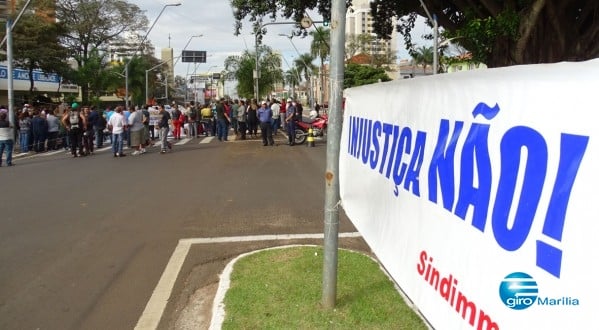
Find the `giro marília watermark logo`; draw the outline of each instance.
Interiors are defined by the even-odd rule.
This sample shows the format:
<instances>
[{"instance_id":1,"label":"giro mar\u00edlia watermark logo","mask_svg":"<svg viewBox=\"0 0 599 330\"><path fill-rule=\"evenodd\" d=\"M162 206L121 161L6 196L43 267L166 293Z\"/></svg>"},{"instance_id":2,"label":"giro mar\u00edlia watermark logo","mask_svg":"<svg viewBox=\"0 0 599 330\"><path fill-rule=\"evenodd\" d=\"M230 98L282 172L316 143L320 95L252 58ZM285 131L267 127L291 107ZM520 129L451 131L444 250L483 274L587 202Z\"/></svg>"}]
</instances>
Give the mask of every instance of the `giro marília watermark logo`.
<instances>
[{"instance_id":1,"label":"giro mar\u00edlia watermark logo","mask_svg":"<svg viewBox=\"0 0 599 330\"><path fill-rule=\"evenodd\" d=\"M515 272L506 276L500 285L499 290L500 296L504 304L511 309L520 310L528 308L535 303L538 295L538 287L536 281L528 274L521 272Z\"/></svg>"}]
</instances>

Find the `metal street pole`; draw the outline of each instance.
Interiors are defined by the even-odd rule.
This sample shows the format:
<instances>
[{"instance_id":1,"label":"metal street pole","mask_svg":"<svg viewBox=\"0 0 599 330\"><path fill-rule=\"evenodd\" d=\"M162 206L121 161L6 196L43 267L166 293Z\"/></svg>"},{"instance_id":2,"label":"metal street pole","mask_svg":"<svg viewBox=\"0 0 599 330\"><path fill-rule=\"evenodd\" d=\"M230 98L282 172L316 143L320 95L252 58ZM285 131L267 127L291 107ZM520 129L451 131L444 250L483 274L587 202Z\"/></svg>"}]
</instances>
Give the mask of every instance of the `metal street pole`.
<instances>
[{"instance_id":1,"label":"metal street pole","mask_svg":"<svg viewBox=\"0 0 599 330\"><path fill-rule=\"evenodd\" d=\"M259 83L260 71L259 67L258 36L260 34L262 34L262 29L269 25L281 25L292 24L296 24L299 22L270 22L260 25L259 27L255 32L255 49L256 53L255 56L255 60L254 83L254 96L258 103L259 100Z\"/></svg>"},{"instance_id":2,"label":"metal street pole","mask_svg":"<svg viewBox=\"0 0 599 330\"><path fill-rule=\"evenodd\" d=\"M340 193L339 188L339 158L342 122L342 111L344 68L345 30L346 22L345 18L346 8L346 0L331 0L331 40L330 101L329 123L327 139L326 169L325 176L324 234L324 246L322 304L326 309L333 309L336 301L338 253L339 218Z\"/></svg>"},{"instance_id":3,"label":"metal street pole","mask_svg":"<svg viewBox=\"0 0 599 330\"><path fill-rule=\"evenodd\" d=\"M14 23L10 17L6 19L6 33L3 40L0 44L0 48L6 41L7 47L6 53L7 59L7 86L8 110L9 122L14 128L16 120L14 105L14 88L13 73L14 69L13 58L13 45L12 30L19 20L29 5L32 0L28 0L26 4L24 5L14 21Z\"/></svg>"},{"instance_id":4,"label":"metal street pole","mask_svg":"<svg viewBox=\"0 0 599 330\"><path fill-rule=\"evenodd\" d=\"M257 104L259 101L259 78L260 74L259 63L258 39L258 32L256 32L255 35L255 70L253 74L254 82L254 96L256 100ZM260 33L261 35L262 26L260 26Z\"/></svg>"},{"instance_id":5,"label":"metal street pole","mask_svg":"<svg viewBox=\"0 0 599 330\"><path fill-rule=\"evenodd\" d=\"M189 45L192 39L194 38L198 38L203 37L203 34L198 34L200 35L193 35L191 36L186 44L182 50L183 51L185 51ZM177 61L174 62L173 67L176 65L181 57L180 55L177 60Z\"/></svg>"},{"instance_id":6,"label":"metal street pole","mask_svg":"<svg viewBox=\"0 0 599 330\"><path fill-rule=\"evenodd\" d=\"M182 56L179 56L169 60L163 61L156 65L145 71L145 95L146 103L149 98L148 85L149 87L148 75L149 71L151 71L156 68L163 65L164 64L169 62L176 58L178 59Z\"/></svg>"},{"instance_id":7,"label":"metal street pole","mask_svg":"<svg viewBox=\"0 0 599 330\"><path fill-rule=\"evenodd\" d=\"M420 0L421 5L423 8L429 20L433 22L433 49L434 47L433 54L433 75L437 74L438 70L438 62L439 64L438 55L438 26L437 19L436 15L431 15L428 9L424 3L423 0Z\"/></svg>"},{"instance_id":8,"label":"metal street pole","mask_svg":"<svg viewBox=\"0 0 599 330\"><path fill-rule=\"evenodd\" d=\"M167 7L174 6L180 6L182 3L176 3L172 4L168 4L164 5L158 16L155 19L151 26L148 30L130 59L125 63L125 85L126 83L125 90L125 106L128 111L129 107L129 86L128 82L129 72L129 65L136 54L143 45L149 34Z\"/></svg>"},{"instance_id":9,"label":"metal street pole","mask_svg":"<svg viewBox=\"0 0 599 330\"><path fill-rule=\"evenodd\" d=\"M12 21L9 17L6 22L7 51L7 84L8 98L9 118L9 122L14 128L16 120L14 106L14 97L13 74L13 50L12 25Z\"/></svg>"}]
</instances>

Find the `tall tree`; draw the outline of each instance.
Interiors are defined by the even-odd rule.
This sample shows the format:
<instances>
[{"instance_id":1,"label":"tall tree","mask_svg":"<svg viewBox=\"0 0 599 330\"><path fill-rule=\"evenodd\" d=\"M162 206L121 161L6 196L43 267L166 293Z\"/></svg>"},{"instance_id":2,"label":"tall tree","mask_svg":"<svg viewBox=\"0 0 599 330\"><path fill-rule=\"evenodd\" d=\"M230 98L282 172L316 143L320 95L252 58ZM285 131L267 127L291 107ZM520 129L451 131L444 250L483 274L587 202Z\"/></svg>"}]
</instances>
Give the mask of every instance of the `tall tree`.
<instances>
[{"instance_id":1,"label":"tall tree","mask_svg":"<svg viewBox=\"0 0 599 330\"><path fill-rule=\"evenodd\" d=\"M299 75L303 77L306 81L306 83L309 93L308 92L309 98L309 105L312 106L314 101L313 99L312 78L314 74L317 74L317 67L312 63L315 59L310 53L299 54L299 57L295 59L294 64L298 71Z\"/></svg>"},{"instance_id":2,"label":"tall tree","mask_svg":"<svg viewBox=\"0 0 599 330\"><path fill-rule=\"evenodd\" d=\"M140 31L145 30L148 24L148 20L138 6L123 0L56 0L56 16L65 26L68 32L63 35L62 41L70 51L77 63L79 68L83 67L89 59L93 51L107 51L110 43L122 42L126 35L138 35ZM88 89L87 83L79 82L85 102L87 101Z\"/></svg>"},{"instance_id":3,"label":"tall tree","mask_svg":"<svg viewBox=\"0 0 599 330\"><path fill-rule=\"evenodd\" d=\"M16 66L29 70L30 92L30 97L33 97L35 87L34 70L40 70L46 73L55 73L61 76L68 76L70 68L67 62L68 53L66 48L61 45L59 41L59 36L64 30L64 25L57 23L53 14L54 10L53 2L48 0L41 0L34 3L32 8L24 12L19 22L15 27L13 33L14 42L13 47L13 59Z\"/></svg>"},{"instance_id":4,"label":"tall tree","mask_svg":"<svg viewBox=\"0 0 599 330\"><path fill-rule=\"evenodd\" d=\"M599 25L597 19L599 12L599 1L579 0L564 0L558 1L536 0L506 1L491 0L481 1L441 0L426 0L426 5L430 12L438 17L439 24L445 32L447 38L461 37L455 41L473 53L473 60L485 63L491 67L519 64L546 63L568 60L584 60L599 57ZM239 34L242 27L241 23L246 17L256 26L260 26L265 18L269 20L276 20L279 16L299 22L306 11L315 9L327 19L330 19L330 0L275 0L266 2L261 0L231 0L236 22L234 33ZM374 29L382 37L388 38L393 30L392 18L397 17L399 23L396 28L403 37L408 50L414 52L416 47L410 37L418 15L427 17L420 0L374 0L370 2Z\"/></svg>"},{"instance_id":5,"label":"tall tree","mask_svg":"<svg viewBox=\"0 0 599 330\"><path fill-rule=\"evenodd\" d=\"M487 1L473 2L437 0L430 0L425 2L429 11L437 16L439 25L443 27L447 38L456 38L455 41L472 52L474 61L482 62L492 67L520 64L547 63L569 60L584 60L599 57L599 25L597 19L599 12L599 1L573 0L552 1L542 0L508 1ZM416 15L426 16L420 0L373 0L371 4L371 11L374 18L373 26L379 35L388 37L393 29L391 21L392 16L400 19L396 28L403 36L408 50L414 51L410 33L414 26Z\"/></svg>"},{"instance_id":6,"label":"tall tree","mask_svg":"<svg viewBox=\"0 0 599 330\"><path fill-rule=\"evenodd\" d=\"M224 62L225 70L232 73L235 78L238 82L237 87L237 94L241 97L251 98L254 93L254 83L253 74L255 67L256 53L246 50L240 55L235 55L227 57ZM258 46L260 75L258 87L259 87L259 95L265 95L273 89L275 83L283 82L283 73L281 67L281 56L273 51L269 46Z\"/></svg>"},{"instance_id":7,"label":"tall tree","mask_svg":"<svg viewBox=\"0 0 599 330\"><path fill-rule=\"evenodd\" d=\"M345 67L344 80L344 88L348 88L358 86L380 82L390 81L391 80L384 70L381 68L376 68L366 65L362 65L350 63Z\"/></svg>"},{"instance_id":8,"label":"tall tree","mask_svg":"<svg viewBox=\"0 0 599 330\"><path fill-rule=\"evenodd\" d=\"M421 46L420 45L412 54L412 56L413 62L422 66L423 73L426 73L426 67L433 64L433 47Z\"/></svg>"},{"instance_id":9,"label":"tall tree","mask_svg":"<svg viewBox=\"0 0 599 330\"><path fill-rule=\"evenodd\" d=\"M319 72L320 78L320 85L323 89L325 85L325 67L324 63L328 58L330 54L330 29L323 28L317 27L315 31L311 31L310 34L313 38L310 49L311 51L311 55L320 58L320 68ZM320 101L322 105L324 101L324 93L320 93L321 99Z\"/></svg>"},{"instance_id":10,"label":"tall tree","mask_svg":"<svg viewBox=\"0 0 599 330\"><path fill-rule=\"evenodd\" d=\"M299 73L297 68L296 67L292 67L284 73L284 80L287 85L291 88L291 95L294 99L296 98L295 91L295 87L299 85L301 78L300 73Z\"/></svg>"}]
</instances>

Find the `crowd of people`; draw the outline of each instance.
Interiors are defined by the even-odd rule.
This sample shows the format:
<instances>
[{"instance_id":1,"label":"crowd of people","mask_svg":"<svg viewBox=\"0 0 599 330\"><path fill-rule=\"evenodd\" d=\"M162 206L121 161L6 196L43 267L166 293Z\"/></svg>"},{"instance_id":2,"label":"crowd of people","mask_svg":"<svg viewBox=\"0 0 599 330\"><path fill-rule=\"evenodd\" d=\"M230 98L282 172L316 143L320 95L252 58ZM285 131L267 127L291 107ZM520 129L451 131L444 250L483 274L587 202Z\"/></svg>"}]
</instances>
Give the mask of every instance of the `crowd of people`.
<instances>
[{"instance_id":1,"label":"crowd of people","mask_svg":"<svg viewBox=\"0 0 599 330\"><path fill-rule=\"evenodd\" d=\"M175 101L170 105L157 105L141 107L132 107L128 110L122 106L100 110L95 106L80 105L76 102L51 109L45 106L35 107L25 104L18 112L14 127L10 127L5 107L0 110L0 137L0 151L7 151L7 165L11 165L13 149L17 146L21 153L41 153L65 148L74 158L94 155L94 149L101 148L109 139L114 157L124 157L123 148L125 143L134 150L131 155L140 155L146 153L146 147L154 144L154 140L161 138L161 153L165 153L173 147L167 138L170 132L175 140L181 139L182 133L191 138L196 138L200 135L216 136L219 141L228 141L230 129L240 140L257 139L259 130L264 146L274 146L274 136L281 130L295 132L295 121L301 120L303 108L300 102L291 99L275 100L232 100L222 98L199 106L191 102L179 106ZM294 134L288 134L288 145L295 145Z\"/></svg>"}]
</instances>

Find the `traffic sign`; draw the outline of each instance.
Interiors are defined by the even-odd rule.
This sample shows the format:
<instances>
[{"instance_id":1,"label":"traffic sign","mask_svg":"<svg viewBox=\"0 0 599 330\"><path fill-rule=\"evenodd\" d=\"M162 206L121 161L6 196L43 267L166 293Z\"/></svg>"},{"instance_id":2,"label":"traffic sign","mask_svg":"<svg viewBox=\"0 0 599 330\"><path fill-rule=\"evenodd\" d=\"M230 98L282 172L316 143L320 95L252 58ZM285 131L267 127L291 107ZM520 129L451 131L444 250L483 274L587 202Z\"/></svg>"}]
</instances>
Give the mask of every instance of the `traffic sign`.
<instances>
[{"instance_id":1,"label":"traffic sign","mask_svg":"<svg viewBox=\"0 0 599 330\"><path fill-rule=\"evenodd\" d=\"M206 63L206 51L185 51L185 49L182 53L181 58L182 62L201 63Z\"/></svg>"},{"instance_id":2,"label":"traffic sign","mask_svg":"<svg viewBox=\"0 0 599 330\"><path fill-rule=\"evenodd\" d=\"M311 19L310 18L306 16L301 19L300 24L302 27L303 28L307 28L311 27L313 23Z\"/></svg>"}]
</instances>

